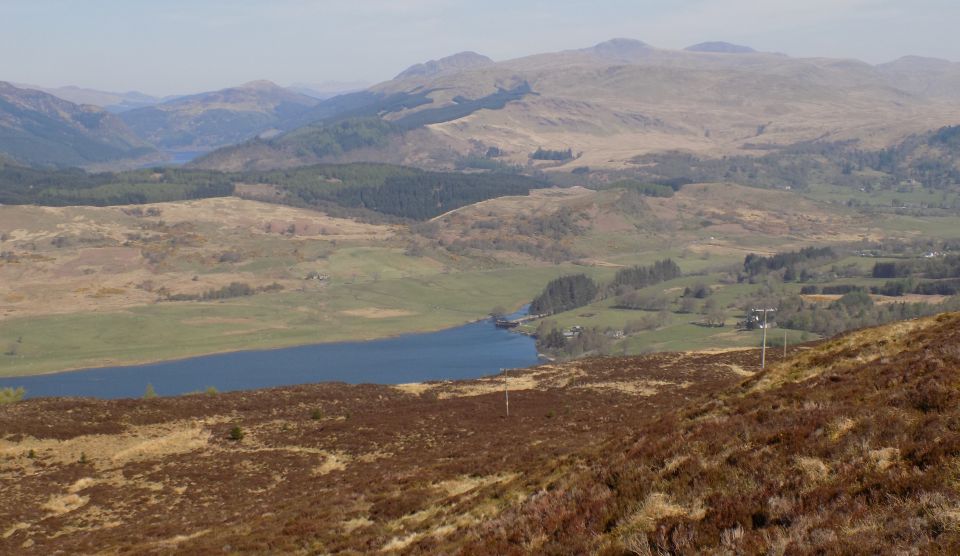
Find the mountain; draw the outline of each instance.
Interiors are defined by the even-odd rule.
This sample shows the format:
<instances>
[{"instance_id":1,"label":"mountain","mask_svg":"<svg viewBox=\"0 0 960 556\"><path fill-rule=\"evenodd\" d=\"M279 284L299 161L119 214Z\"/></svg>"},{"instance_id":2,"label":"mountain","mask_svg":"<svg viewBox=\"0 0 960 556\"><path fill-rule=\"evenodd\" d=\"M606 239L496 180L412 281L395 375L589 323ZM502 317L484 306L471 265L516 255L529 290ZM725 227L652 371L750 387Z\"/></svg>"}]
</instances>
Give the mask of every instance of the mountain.
<instances>
[{"instance_id":1,"label":"mountain","mask_svg":"<svg viewBox=\"0 0 960 556\"><path fill-rule=\"evenodd\" d=\"M0 82L0 152L24 164L61 167L72 166L92 167L111 166L128 166L160 159L161 155L152 147L141 140L116 116L100 108L89 105L79 105L40 91L15 87L8 83Z\"/></svg>"},{"instance_id":2,"label":"mountain","mask_svg":"<svg viewBox=\"0 0 960 556\"><path fill-rule=\"evenodd\" d=\"M494 64L492 59L474 52L466 51L436 60L432 60L409 67L394 78L399 80L403 79L429 77L444 73L455 72L484 67Z\"/></svg>"},{"instance_id":3,"label":"mountain","mask_svg":"<svg viewBox=\"0 0 960 556\"><path fill-rule=\"evenodd\" d=\"M72 86L67 86L52 88L16 84L17 87L39 90L73 103L99 106L112 113L118 113L137 108L154 105L164 101L162 99L134 91L122 93L110 92Z\"/></svg>"},{"instance_id":4,"label":"mountain","mask_svg":"<svg viewBox=\"0 0 960 556\"><path fill-rule=\"evenodd\" d=\"M655 51L653 47L639 40L622 38L616 38L583 50L583 52L589 53L601 59L613 62L633 62L646 57Z\"/></svg>"},{"instance_id":5,"label":"mountain","mask_svg":"<svg viewBox=\"0 0 960 556\"><path fill-rule=\"evenodd\" d=\"M360 91L369 87L370 83L362 81L343 82L335 81L329 81L318 83L304 83L300 82L290 85L287 89L295 93L315 98L319 100L325 100L340 95Z\"/></svg>"},{"instance_id":6,"label":"mountain","mask_svg":"<svg viewBox=\"0 0 960 556\"><path fill-rule=\"evenodd\" d=\"M920 96L954 100L960 100L960 64L941 59L912 56L907 56L885 64L881 64L877 68L889 81L891 85Z\"/></svg>"},{"instance_id":7,"label":"mountain","mask_svg":"<svg viewBox=\"0 0 960 556\"><path fill-rule=\"evenodd\" d=\"M296 117L318 103L317 99L285 89L269 81L255 81L240 86L217 91L181 97L157 105L123 112L120 116L135 133L143 139L162 148L170 150L207 150L240 142L282 126L284 121Z\"/></svg>"},{"instance_id":8,"label":"mountain","mask_svg":"<svg viewBox=\"0 0 960 556\"><path fill-rule=\"evenodd\" d=\"M707 52L718 53L737 54L754 53L757 51L752 48L747 46L737 45L731 43L717 41L705 42L690 46L684 50L694 52Z\"/></svg>"},{"instance_id":9,"label":"mountain","mask_svg":"<svg viewBox=\"0 0 960 556\"><path fill-rule=\"evenodd\" d=\"M780 149L805 141L859 141L864 149L886 148L910 135L960 122L960 105L950 99L953 65L925 68L914 63L878 67L852 59L794 58L777 54L750 52L722 43L707 43L690 50L664 50L632 39L614 39L588 48L541 54L496 63L471 54L418 65L391 80L362 91L323 101L300 117L301 127L288 135L298 137L295 147L284 137L237 146L197 162L197 166L215 168L265 168L317 162L370 160L449 169L464 159L497 153L491 164L521 165L555 171L584 166L612 169L628 167L637 155L676 150L711 157L754 152L759 144L765 149ZM329 125L350 126L357 118L379 120L379 125L364 124L365 128L391 129L377 139L331 145ZM899 86L897 74L908 70L932 81L930 86ZM540 160L532 155L541 149L573 155L559 160ZM310 144L324 146L314 152Z\"/></svg>"}]
</instances>

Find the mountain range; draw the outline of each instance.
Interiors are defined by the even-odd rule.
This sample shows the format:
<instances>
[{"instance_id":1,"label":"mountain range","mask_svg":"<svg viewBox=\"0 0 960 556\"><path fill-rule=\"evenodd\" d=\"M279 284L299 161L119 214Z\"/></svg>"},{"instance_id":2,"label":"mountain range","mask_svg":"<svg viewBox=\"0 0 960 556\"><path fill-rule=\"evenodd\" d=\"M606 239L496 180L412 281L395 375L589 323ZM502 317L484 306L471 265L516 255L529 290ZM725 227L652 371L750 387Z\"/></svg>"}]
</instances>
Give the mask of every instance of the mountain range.
<instances>
[{"instance_id":1,"label":"mountain range","mask_svg":"<svg viewBox=\"0 0 960 556\"><path fill-rule=\"evenodd\" d=\"M136 91L122 92L112 92L74 86L46 87L16 83L17 88L38 90L75 104L99 106L112 113L119 113L124 111L160 103L176 97L160 98Z\"/></svg>"},{"instance_id":2,"label":"mountain range","mask_svg":"<svg viewBox=\"0 0 960 556\"><path fill-rule=\"evenodd\" d=\"M304 113L319 102L316 98L288 90L268 81L254 81L240 86L207 93L181 97L168 102L124 112L120 116L139 137L163 149L206 150L241 142L278 127Z\"/></svg>"},{"instance_id":3,"label":"mountain range","mask_svg":"<svg viewBox=\"0 0 960 556\"><path fill-rule=\"evenodd\" d=\"M616 39L583 49L541 54L499 62L474 53L463 53L411 67L393 79L363 91L328 99L307 112L300 128L285 135L226 148L196 162L199 167L229 169L286 167L320 161L369 160L449 169L463 158L497 153L496 163L567 169L580 166L619 168L641 154L677 150L709 157L780 148L810 140L858 141L866 148L887 147L912 134L960 122L960 87L956 87L960 64L910 57L876 67L856 60L816 58L800 59L725 43L703 43L684 50L659 49L637 40ZM540 161L531 155L540 149L572 153L571 159ZM363 118L376 120L376 126L364 122L363 131L347 129ZM379 136L356 139L375 127ZM344 136L346 143L330 147L336 136Z\"/></svg>"},{"instance_id":4,"label":"mountain range","mask_svg":"<svg viewBox=\"0 0 960 556\"><path fill-rule=\"evenodd\" d=\"M911 56L877 66L851 59L795 58L724 42L705 42L680 50L661 49L633 39L613 39L588 48L533 55L499 62L472 51L412 65L390 80L358 91L359 84L300 85L286 89L268 81L257 81L218 91L164 99L136 93L117 94L70 87L46 90L75 101L53 111L21 101L14 116L9 105L0 107L7 128L17 128L18 140L7 131L0 150L26 164L87 165L138 159L155 148L167 151L215 151L194 163L195 167L227 170L277 168L318 162L379 161L442 169L456 168L463 160L487 158L486 165L530 166L558 172L579 167L624 168L638 155L672 150L711 157L776 149L811 140L859 142L864 148L888 147L913 134L960 122L960 63ZM111 151L77 153L76 133L111 146ZM98 103L118 117L96 116L102 120L91 130L69 114L99 114L106 111L86 106ZM27 110L46 124L25 127ZM73 129L72 134L50 133L57 126ZM39 99L38 93L19 93L17 97Z\"/></svg>"}]
</instances>

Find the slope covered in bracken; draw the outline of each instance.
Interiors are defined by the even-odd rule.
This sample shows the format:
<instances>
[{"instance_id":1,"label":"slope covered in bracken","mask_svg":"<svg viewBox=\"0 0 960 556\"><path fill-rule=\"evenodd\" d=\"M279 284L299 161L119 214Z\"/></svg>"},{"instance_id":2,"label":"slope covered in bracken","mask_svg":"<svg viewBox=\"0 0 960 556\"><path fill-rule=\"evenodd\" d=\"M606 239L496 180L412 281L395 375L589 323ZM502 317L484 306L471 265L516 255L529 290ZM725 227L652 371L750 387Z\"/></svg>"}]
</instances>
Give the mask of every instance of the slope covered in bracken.
<instances>
[{"instance_id":1,"label":"slope covered in bracken","mask_svg":"<svg viewBox=\"0 0 960 556\"><path fill-rule=\"evenodd\" d=\"M748 380L714 400L663 414L634 430L629 440L615 441L597 450L590 470L566 477L497 518L465 532L459 549L466 553L737 554L811 554L848 553L957 554L960 550L960 314L947 315L856 332L816 346Z\"/></svg>"}]
</instances>

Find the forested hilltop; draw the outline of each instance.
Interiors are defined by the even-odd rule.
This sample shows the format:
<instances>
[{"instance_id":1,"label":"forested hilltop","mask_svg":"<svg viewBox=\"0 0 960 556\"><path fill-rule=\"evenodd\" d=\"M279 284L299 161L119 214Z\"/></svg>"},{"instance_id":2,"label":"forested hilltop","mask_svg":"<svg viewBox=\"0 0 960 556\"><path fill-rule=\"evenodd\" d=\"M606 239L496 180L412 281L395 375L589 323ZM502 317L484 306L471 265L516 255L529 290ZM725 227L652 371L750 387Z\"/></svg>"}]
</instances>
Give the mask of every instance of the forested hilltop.
<instances>
[{"instance_id":1,"label":"forested hilltop","mask_svg":"<svg viewBox=\"0 0 960 556\"><path fill-rule=\"evenodd\" d=\"M91 205L100 206L148 203L228 196L235 194L235 184L259 184L268 188L271 194L258 197L265 200L298 206L321 208L339 207L369 211L395 217L424 220L457 208L487 199L508 195L525 195L532 189L546 186L544 182L518 175L431 172L413 168L376 164L320 165L279 171L225 173L214 171L176 168L157 168L115 173L88 173L78 169L44 170L29 168L0 161L0 203L57 206Z\"/></svg>"}]
</instances>

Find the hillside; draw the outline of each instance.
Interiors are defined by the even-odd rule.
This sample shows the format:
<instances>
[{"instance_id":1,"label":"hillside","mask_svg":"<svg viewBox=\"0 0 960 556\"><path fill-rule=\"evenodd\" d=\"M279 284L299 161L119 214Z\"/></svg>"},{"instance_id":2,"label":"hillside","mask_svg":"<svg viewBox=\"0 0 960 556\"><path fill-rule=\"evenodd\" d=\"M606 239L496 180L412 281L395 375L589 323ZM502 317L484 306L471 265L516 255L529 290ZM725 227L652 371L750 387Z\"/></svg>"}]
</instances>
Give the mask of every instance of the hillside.
<instances>
[{"instance_id":1,"label":"hillside","mask_svg":"<svg viewBox=\"0 0 960 556\"><path fill-rule=\"evenodd\" d=\"M448 168L464 157L496 152L498 162L555 170L578 167L621 168L636 155L676 150L710 156L748 152L757 143L774 150L807 140L858 141L863 148L883 148L913 134L960 122L960 111L951 100L954 65L920 64L908 60L881 66L845 59L803 59L761 52L728 43L703 43L682 51L660 49L640 41L618 38L586 49L542 54L496 62L465 54L411 68L392 80L358 93L336 97L318 105L301 124L330 124L354 117L374 118L397 127L408 135L361 146L354 154L324 152L325 160L373 160ZM229 155L209 157L198 164L208 168L281 167L305 163L287 143L256 142L230 149ZM531 155L540 149L571 150L570 158L541 161ZM485 101L507 92L516 92L498 104Z\"/></svg>"},{"instance_id":2,"label":"hillside","mask_svg":"<svg viewBox=\"0 0 960 556\"><path fill-rule=\"evenodd\" d=\"M952 314L850 334L803 352L711 400L664 413L595 453L591 466L553 482L551 489L503 512L499 518L463 533L465 553L518 553L522 551L617 554L698 553L891 553L955 554L960 547L960 495L955 478L960 439L955 429L960 373L960 316Z\"/></svg>"},{"instance_id":3,"label":"hillside","mask_svg":"<svg viewBox=\"0 0 960 556\"><path fill-rule=\"evenodd\" d=\"M141 140L116 116L94 106L75 104L40 91L18 88L0 81L0 152L20 162L33 165L53 167L111 165L134 165L160 159L161 155L152 147Z\"/></svg>"},{"instance_id":4,"label":"hillside","mask_svg":"<svg viewBox=\"0 0 960 556\"><path fill-rule=\"evenodd\" d=\"M39 399L0 406L0 475L11 487L0 513L0 550L21 553L112 551L178 553L299 551L349 554L357 552L499 554L635 553L886 552L954 553L957 548L956 421L960 316L953 314L854 333L822 344L796 348L786 362L771 353L769 370L754 376L756 351L594 359L511 372L511 412L505 417L502 378L399 386L319 384L262 391L118 401Z\"/></svg>"},{"instance_id":5,"label":"hillside","mask_svg":"<svg viewBox=\"0 0 960 556\"><path fill-rule=\"evenodd\" d=\"M267 81L255 81L237 87L182 97L160 104L123 112L120 117L143 139L167 150L207 150L240 142L281 126L286 121L297 117L319 102L315 98L288 90Z\"/></svg>"},{"instance_id":6,"label":"hillside","mask_svg":"<svg viewBox=\"0 0 960 556\"><path fill-rule=\"evenodd\" d=\"M50 87L41 87L28 85L14 84L18 87L39 90L75 104L99 106L112 113L118 113L137 108L154 105L164 101L159 98L136 91L132 91L120 93L104 91L74 86Z\"/></svg>"}]
</instances>

